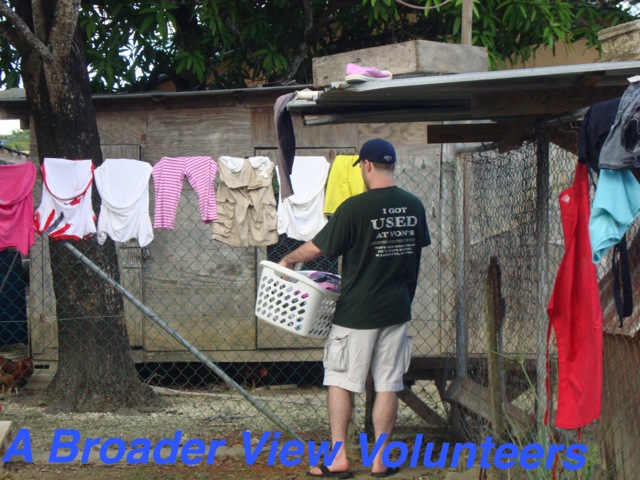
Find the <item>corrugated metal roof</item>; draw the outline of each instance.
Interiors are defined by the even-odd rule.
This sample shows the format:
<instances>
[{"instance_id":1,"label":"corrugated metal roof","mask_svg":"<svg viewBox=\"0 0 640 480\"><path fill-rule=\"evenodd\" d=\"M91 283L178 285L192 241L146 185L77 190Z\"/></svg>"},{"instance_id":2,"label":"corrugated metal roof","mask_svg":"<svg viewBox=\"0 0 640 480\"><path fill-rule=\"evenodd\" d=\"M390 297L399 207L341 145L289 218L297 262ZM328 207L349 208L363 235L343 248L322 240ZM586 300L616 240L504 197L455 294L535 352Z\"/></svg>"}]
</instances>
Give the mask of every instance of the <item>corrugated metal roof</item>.
<instances>
[{"instance_id":1,"label":"corrugated metal roof","mask_svg":"<svg viewBox=\"0 0 640 480\"><path fill-rule=\"evenodd\" d=\"M194 106L204 107L219 101L229 101L235 97L251 99L266 97L270 98L269 102L273 102L272 97L293 92L297 90L311 87L307 85L291 85L281 86L273 85L268 86L227 89L169 92L163 91L154 91L129 93L95 94L91 96L94 106L110 108L112 107L124 110L131 107L132 101L138 105L148 103L164 103L168 105L183 104L190 102ZM30 113L27 105L25 90L20 88L5 90L0 90L0 119L12 119L28 117ZM231 101L235 103L237 99Z\"/></svg>"},{"instance_id":2,"label":"corrugated metal roof","mask_svg":"<svg viewBox=\"0 0 640 480\"><path fill-rule=\"evenodd\" d=\"M104 101L142 99L150 99L163 97L172 98L183 98L216 96L220 96L240 93L245 94L262 94L276 92L283 94L294 91L300 88L309 88L309 86L301 85L288 85L286 86L269 86L222 89L182 91L175 92L155 90L151 91L127 93L93 94L91 98L95 101ZM13 88L6 90L0 90L0 104L12 102L26 102L26 94L24 88Z\"/></svg>"},{"instance_id":3,"label":"corrugated metal roof","mask_svg":"<svg viewBox=\"0 0 640 480\"><path fill-rule=\"evenodd\" d=\"M297 98L288 105L290 112L304 116L306 125L341 123L349 123L507 119L529 116L556 116L587 107L597 102L620 96L629 84L628 78L640 73L640 61L609 62L564 66L403 78L354 84L336 82L318 94L314 101Z\"/></svg>"}]
</instances>

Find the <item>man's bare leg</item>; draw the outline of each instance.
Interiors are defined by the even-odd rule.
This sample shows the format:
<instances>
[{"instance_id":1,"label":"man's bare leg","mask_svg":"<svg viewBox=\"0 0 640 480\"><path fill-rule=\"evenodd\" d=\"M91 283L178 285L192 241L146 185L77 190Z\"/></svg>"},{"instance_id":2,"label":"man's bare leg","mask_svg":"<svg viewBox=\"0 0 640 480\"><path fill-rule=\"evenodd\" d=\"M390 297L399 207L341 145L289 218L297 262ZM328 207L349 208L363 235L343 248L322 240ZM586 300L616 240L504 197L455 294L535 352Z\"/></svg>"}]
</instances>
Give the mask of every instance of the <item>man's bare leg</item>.
<instances>
[{"instance_id":1,"label":"man's bare leg","mask_svg":"<svg viewBox=\"0 0 640 480\"><path fill-rule=\"evenodd\" d=\"M375 397L372 415L372 419L375 433L376 443L383 432L388 435L373 461L372 468L372 473L386 472L387 468L382 461L382 453L390 441L396 421L398 405L397 392L377 392Z\"/></svg>"},{"instance_id":2,"label":"man's bare leg","mask_svg":"<svg viewBox=\"0 0 640 480\"><path fill-rule=\"evenodd\" d=\"M328 386L328 402L329 420L331 431L332 441L332 445L342 442L332 464L328 467L331 472L340 472L349 470L350 465L347 456L346 445L348 433L348 429L352 414L352 407L351 392L336 386ZM314 475L319 475L321 472L319 468L315 467L309 471Z\"/></svg>"}]
</instances>

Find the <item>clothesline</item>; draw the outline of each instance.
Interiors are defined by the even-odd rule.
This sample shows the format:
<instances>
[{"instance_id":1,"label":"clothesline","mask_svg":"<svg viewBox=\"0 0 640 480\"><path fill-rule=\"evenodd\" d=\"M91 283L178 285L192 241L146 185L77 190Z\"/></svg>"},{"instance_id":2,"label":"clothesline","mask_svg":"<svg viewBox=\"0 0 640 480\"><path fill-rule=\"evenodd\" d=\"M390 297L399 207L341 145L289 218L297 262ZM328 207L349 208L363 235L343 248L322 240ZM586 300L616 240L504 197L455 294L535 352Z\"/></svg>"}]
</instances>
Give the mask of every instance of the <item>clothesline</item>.
<instances>
[{"instance_id":1,"label":"clothesline","mask_svg":"<svg viewBox=\"0 0 640 480\"><path fill-rule=\"evenodd\" d=\"M332 173L327 183L330 164L323 156L297 156L290 180L298 193L276 203L273 188L273 169L280 176L273 162L266 156L248 157L220 156L217 161L208 156L184 157L164 157L153 166L143 161L128 159L106 159L101 166L95 168L90 160L74 160L45 158L41 167L43 182L41 203L34 212L32 193L36 177L36 167L31 163L0 165L0 250L13 247L26 255L35 242L35 235L45 234L54 239L77 240L89 238L95 235L99 244L104 244L107 236L120 243L136 238L142 248L154 239L153 228L173 230L184 179L188 181L198 197L198 207L202 223L211 225L211 238L235 246L264 246L276 244L281 233L298 240L309 240L325 225L326 219L345 198L365 190L364 186L352 188L355 178L362 179L356 167L357 177L344 168L354 156L340 155L335 158ZM91 204L91 194L94 183L102 200L98 216L94 213ZM154 209L152 224L149 209L149 194L150 178L154 187Z\"/></svg>"}]
</instances>

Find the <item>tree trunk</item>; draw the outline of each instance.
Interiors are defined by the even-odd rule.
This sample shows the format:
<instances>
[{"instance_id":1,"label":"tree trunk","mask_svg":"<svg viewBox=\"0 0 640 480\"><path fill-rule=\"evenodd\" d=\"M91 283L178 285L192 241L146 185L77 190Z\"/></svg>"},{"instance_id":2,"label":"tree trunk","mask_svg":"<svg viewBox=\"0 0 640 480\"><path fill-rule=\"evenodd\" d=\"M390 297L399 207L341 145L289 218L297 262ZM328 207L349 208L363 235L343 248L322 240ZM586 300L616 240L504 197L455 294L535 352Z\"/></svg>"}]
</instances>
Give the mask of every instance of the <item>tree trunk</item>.
<instances>
[{"instance_id":1,"label":"tree trunk","mask_svg":"<svg viewBox=\"0 0 640 480\"><path fill-rule=\"evenodd\" d=\"M59 359L58 369L48 389L48 406L55 411L112 411L122 408L137 408L149 405L157 401L154 392L139 380L130 352L127 329L123 316L124 308L122 296L103 282L58 241L48 240L58 323ZM51 27L57 8L68 8L70 4L61 0L41 2L42 15L32 16L30 0L18 0L15 11L49 48L53 58L45 59L37 49L21 43L19 47L22 58L23 81L34 124L40 162L46 157L73 159L91 159L96 167L102 163L99 134L91 100L90 86L83 53L82 41L74 20L66 49L55 50L55 34L61 34ZM110 239L101 247L93 238L73 243L77 248L116 280L119 276L115 245ZM92 200L94 212L99 213L99 195L94 185ZM65 43L58 38L59 45Z\"/></svg>"}]
</instances>

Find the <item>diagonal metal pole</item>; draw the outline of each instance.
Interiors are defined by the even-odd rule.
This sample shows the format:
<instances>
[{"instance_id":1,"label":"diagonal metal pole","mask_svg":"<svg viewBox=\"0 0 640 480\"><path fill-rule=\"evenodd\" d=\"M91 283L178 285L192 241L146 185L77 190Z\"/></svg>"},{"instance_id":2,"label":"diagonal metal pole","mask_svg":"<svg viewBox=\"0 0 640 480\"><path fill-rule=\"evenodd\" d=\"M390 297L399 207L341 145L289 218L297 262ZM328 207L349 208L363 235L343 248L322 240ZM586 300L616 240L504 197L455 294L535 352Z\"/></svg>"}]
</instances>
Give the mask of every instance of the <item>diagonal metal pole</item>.
<instances>
[{"instance_id":1,"label":"diagonal metal pole","mask_svg":"<svg viewBox=\"0 0 640 480\"><path fill-rule=\"evenodd\" d=\"M209 368L222 378L227 385L238 392L257 409L285 432L295 439L303 442L303 440L294 432L274 413L262 402L254 397L224 372L218 365L213 362L183 337L156 313L145 305L121 285L105 272L89 258L69 243L63 240L63 245L69 250L81 261L105 281L121 293L139 309L178 341Z\"/></svg>"}]
</instances>

